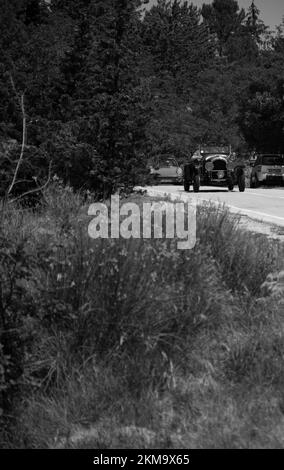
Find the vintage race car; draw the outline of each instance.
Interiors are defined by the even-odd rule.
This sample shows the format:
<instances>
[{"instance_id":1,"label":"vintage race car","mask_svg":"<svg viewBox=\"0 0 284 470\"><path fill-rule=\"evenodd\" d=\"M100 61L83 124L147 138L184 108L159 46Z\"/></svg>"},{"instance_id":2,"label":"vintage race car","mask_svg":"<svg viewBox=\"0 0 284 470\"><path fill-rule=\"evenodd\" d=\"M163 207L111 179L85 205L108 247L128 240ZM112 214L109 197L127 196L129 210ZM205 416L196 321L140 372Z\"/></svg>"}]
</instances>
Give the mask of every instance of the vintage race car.
<instances>
[{"instance_id":1,"label":"vintage race car","mask_svg":"<svg viewBox=\"0 0 284 470\"><path fill-rule=\"evenodd\" d=\"M203 152L205 153L194 155L187 164L184 165L184 187L185 191L189 191L191 185L193 185L193 191L198 192L201 185L227 186L228 190L233 191L235 184L237 184L240 192L245 192L245 164L240 163L236 164L232 161L230 161L229 155L221 153L213 154Z\"/></svg>"},{"instance_id":2,"label":"vintage race car","mask_svg":"<svg viewBox=\"0 0 284 470\"><path fill-rule=\"evenodd\" d=\"M174 157L165 155L160 155L162 156L155 157L149 166L150 172L151 175L156 182L167 183L177 183L182 184L183 176L183 170Z\"/></svg>"},{"instance_id":3,"label":"vintage race car","mask_svg":"<svg viewBox=\"0 0 284 470\"><path fill-rule=\"evenodd\" d=\"M250 179L250 187L255 188L262 184L266 184L270 183L284 185L284 156L276 154L259 154L256 159L252 167Z\"/></svg>"}]
</instances>

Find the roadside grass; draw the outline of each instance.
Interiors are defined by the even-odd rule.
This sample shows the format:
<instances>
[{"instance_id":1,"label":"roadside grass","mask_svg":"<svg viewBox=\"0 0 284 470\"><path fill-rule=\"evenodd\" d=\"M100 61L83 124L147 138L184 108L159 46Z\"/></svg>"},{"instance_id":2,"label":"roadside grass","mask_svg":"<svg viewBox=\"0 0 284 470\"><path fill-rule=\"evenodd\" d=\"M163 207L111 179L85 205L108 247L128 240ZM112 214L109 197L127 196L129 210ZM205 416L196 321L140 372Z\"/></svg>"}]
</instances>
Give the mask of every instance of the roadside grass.
<instances>
[{"instance_id":1,"label":"roadside grass","mask_svg":"<svg viewBox=\"0 0 284 470\"><path fill-rule=\"evenodd\" d=\"M283 300L270 297L262 298L261 285L269 273L283 269L283 244L240 230L237 219L223 208L200 206L197 216L197 243L193 250L176 250L176 240L92 240L88 235L88 208L82 196L53 183L45 192L42 205L32 212L14 206L1 209L1 295L2 315L10 320L1 324L1 419L0 447L51 448L57 447L70 448L208 448L283 447L284 414L283 376L284 362ZM11 328L17 332L14 351L7 351L7 333ZM145 196L135 195L127 200L138 203L158 201Z\"/></svg>"}]
</instances>

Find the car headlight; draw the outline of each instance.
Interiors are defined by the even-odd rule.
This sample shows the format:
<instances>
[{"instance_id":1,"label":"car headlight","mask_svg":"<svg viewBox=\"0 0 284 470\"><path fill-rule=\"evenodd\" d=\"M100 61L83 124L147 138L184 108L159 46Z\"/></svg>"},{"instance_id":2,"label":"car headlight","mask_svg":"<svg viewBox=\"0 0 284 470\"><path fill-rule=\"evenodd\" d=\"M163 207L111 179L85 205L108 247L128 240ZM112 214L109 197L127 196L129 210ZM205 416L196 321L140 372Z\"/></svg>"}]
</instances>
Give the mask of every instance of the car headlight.
<instances>
[{"instance_id":1,"label":"car headlight","mask_svg":"<svg viewBox=\"0 0 284 470\"><path fill-rule=\"evenodd\" d=\"M211 161L207 162L206 161L205 167L207 171L212 171L214 169L214 165L213 162L209 162Z\"/></svg>"},{"instance_id":2,"label":"car headlight","mask_svg":"<svg viewBox=\"0 0 284 470\"><path fill-rule=\"evenodd\" d=\"M177 171L176 170L178 176L182 176L183 172L181 168L178 168Z\"/></svg>"}]
</instances>

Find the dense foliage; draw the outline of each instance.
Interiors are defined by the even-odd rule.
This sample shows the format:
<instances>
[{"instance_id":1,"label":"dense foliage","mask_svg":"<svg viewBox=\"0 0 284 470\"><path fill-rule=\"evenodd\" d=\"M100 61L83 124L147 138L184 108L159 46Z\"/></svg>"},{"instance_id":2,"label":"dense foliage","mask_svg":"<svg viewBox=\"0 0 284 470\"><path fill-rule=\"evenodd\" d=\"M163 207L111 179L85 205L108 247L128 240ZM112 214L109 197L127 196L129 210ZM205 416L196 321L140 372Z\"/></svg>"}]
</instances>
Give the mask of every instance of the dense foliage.
<instances>
[{"instance_id":1,"label":"dense foliage","mask_svg":"<svg viewBox=\"0 0 284 470\"><path fill-rule=\"evenodd\" d=\"M52 174L56 174L76 189L88 189L96 193L98 197L105 197L119 189L126 190L144 181L147 174L147 159L152 153L173 152L179 158L184 159L200 144L231 144L236 151L270 150L283 152L283 125L284 35L282 23L273 36L260 19L260 12L253 1L247 11L240 9L237 0L215 0L199 9L189 2L160 0L149 9L142 0L53 0L49 2L42 0L0 0L0 121L1 196L9 192L16 195L39 188L46 183ZM24 117L26 121L25 132L25 150L15 183L11 189L11 181L15 172L21 151Z\"/></svg>"}]
</instances>

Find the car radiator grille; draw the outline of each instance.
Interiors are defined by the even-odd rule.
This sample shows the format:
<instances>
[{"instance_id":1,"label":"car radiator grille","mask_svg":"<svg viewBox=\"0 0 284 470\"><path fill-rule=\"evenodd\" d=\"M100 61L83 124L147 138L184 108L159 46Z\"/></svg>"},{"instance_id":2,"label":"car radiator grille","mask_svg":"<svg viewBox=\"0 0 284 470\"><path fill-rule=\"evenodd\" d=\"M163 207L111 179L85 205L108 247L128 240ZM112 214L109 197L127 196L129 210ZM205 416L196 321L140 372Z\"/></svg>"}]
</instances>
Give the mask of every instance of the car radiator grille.
<instances>
[{"instance_id":1,"label":"car radiator grille","mask_svg":"<svg viewBox=\"0 0 284 470\"><path fill-rule=\"evenodd\" d=\"M276 168L274 169L268 169L268 173L276 174L280 174L282 173L281 168Z\"/></svg>"},{"instance_id":2,"label":"car radiator grille","mask_svg":"<svg viewBox=\"0 0 284 470\"><path fill-rule=\"evenodd\" d=\"M225 171L227 167L226 162L225 162L221 160L217 160L213 162L214 167L213 170L216 171L221 170Z\"/></svg>"}]
</instances>

